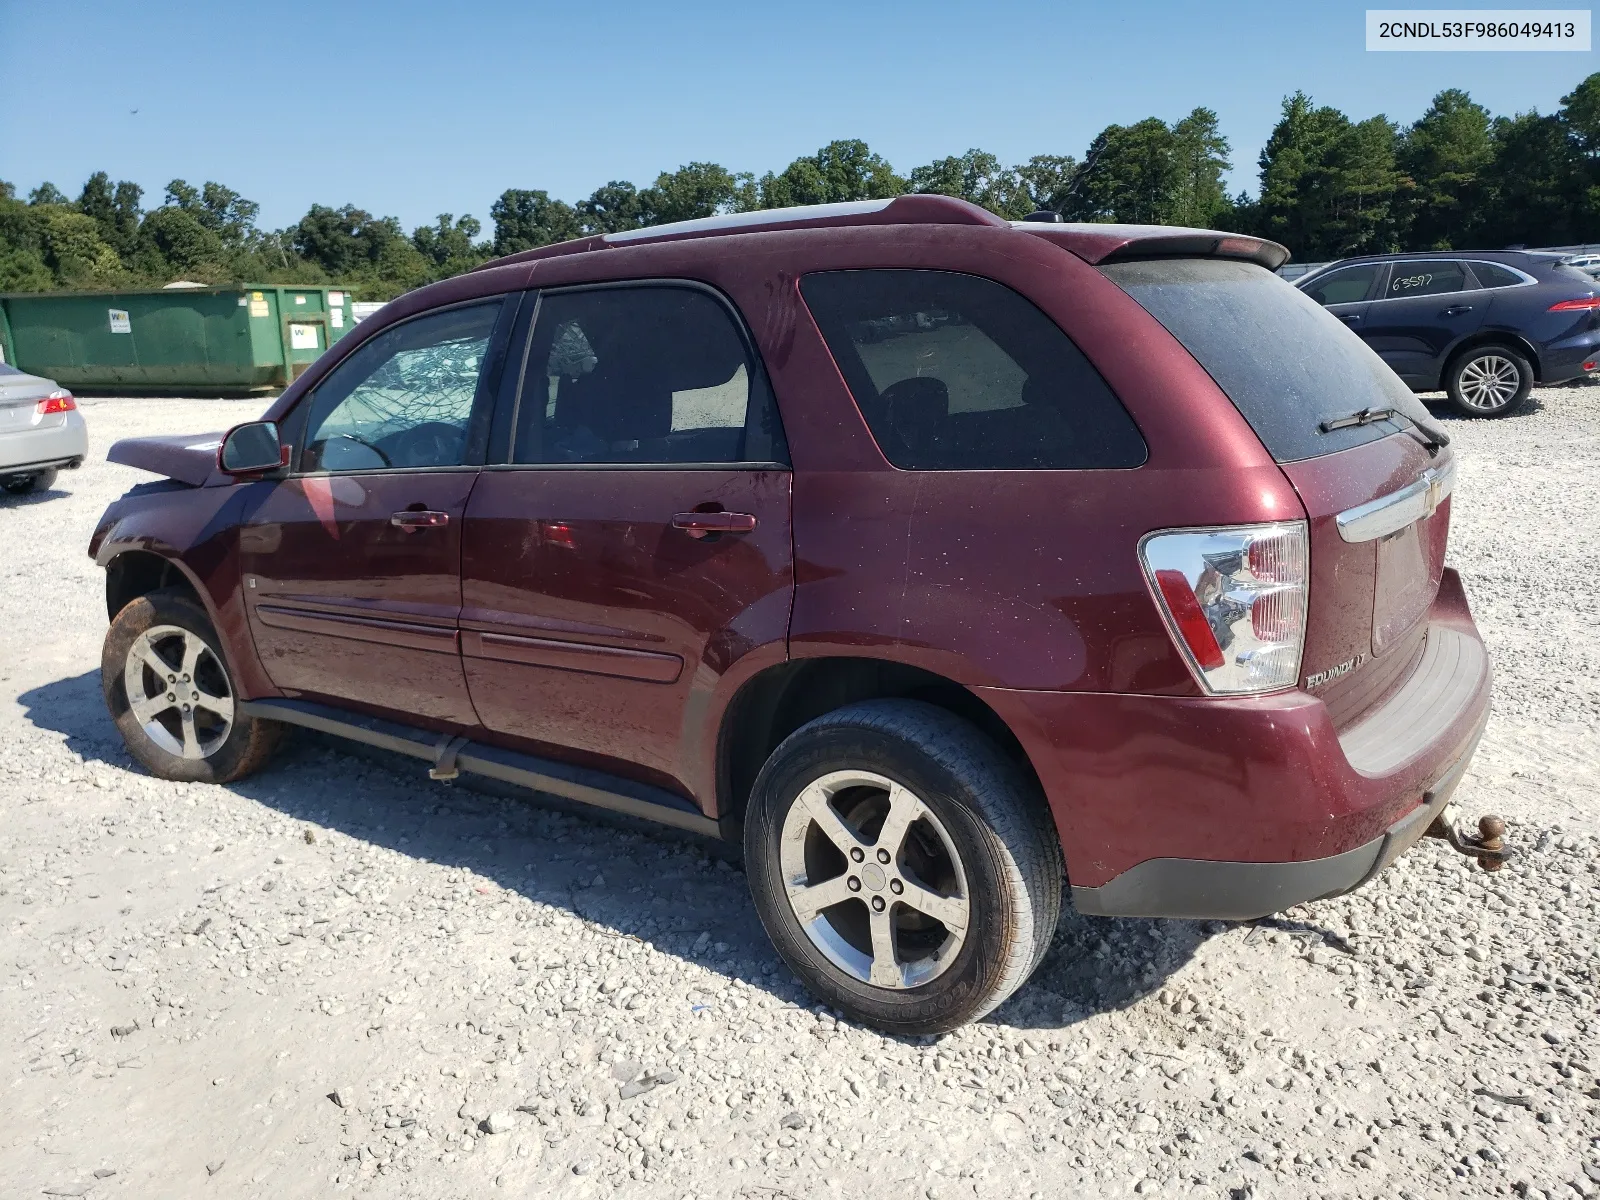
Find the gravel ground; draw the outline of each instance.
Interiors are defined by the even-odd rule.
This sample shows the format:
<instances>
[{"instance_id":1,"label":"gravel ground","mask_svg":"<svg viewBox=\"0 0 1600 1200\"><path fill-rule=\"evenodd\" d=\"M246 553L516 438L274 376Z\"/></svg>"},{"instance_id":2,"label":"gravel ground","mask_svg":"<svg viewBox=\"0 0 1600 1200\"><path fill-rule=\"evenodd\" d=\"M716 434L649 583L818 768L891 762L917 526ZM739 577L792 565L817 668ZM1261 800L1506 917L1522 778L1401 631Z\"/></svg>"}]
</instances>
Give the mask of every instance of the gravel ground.
<instances>
[{"instance_id":1,"label":"gravel ground","mask_svg":"<svg viewBox=\"0 0 1600 1200\"><path fill-rule=\"evenodd\" d=\"M1457 797L1462 817L1501 811L1527 855L1495 877L1428 841L1361 893L1251 924L1113 921L1069 915L1034 982L988 1020L937 1040L885 1038L813 1007L765 942L737 869L696 845L470 791L303 736L265 774L230 788L158 783L133 768L101 706L96 663L105 623L100 576L82 551L102 506L142 476L99 460L116 436L215 429L254 414L260 402L86 401L93 462L44 496L0 501L0 1077L0 1193L9 1196L409 1196L520 1195L762 1198L1036 1196L1379 1197L1600 1195L1600 1024L1595 957L1600 905L1594 763L1600 759L1600 437L1600 388L1558 388L1510 420L1447 423L1463 458L1450 560L1461 570L1498 671L1495 717Z\"/></svg>"}]
</instances>

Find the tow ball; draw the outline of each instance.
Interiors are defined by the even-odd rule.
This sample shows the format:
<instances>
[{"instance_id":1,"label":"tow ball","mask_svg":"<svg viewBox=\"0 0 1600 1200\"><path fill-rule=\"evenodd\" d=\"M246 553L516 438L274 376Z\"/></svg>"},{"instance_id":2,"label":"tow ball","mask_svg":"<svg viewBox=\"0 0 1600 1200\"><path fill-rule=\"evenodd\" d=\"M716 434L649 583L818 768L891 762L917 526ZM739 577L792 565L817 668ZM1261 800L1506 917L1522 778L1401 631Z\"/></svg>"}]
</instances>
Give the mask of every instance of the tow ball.
<instances>
[{"instance_id":1,"label":"tow ball","mask_svg":"<svg viewBox=\"0 0 1600 1200\"><path fill-rule=\"evenodd\" d=\"M1475 860L1482 869L1489 872L1497 871L1514 856L1513 850L1504 844L1506 824L1499 816L1484 815L1478 823L1479 832L1477 836L1462 832L1449 823L1442 812L1426 830L1425 836L1444 840L1456 851Z\"/></svg>"}]
</instances>

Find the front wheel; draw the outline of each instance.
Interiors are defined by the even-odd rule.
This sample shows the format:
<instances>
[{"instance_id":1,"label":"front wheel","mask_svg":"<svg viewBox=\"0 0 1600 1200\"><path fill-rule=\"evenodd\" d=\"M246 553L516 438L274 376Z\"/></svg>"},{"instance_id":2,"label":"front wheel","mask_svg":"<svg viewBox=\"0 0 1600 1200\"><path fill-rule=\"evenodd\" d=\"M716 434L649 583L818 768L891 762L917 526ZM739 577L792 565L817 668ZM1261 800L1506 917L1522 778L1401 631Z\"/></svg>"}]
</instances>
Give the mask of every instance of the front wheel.
<instances>
[{"instance_id":1,"label":"front wheel","mask_svg":"<svg viewBox=\"0 0 1600 1200\"><path fill-rule=\"evenodd\" d=\"M1447 372L1446 389L1452 403L1463 415L1485 417L1502 417L1520 408L1531 390L1534 380L1532 367L1523 356L1504 346L1488 345L1469 350L1454 361Z\"/></svg>"},{"instance_id":2,"label":"front wheel","mask_svg":"<svg viewBox=\"0 0 1600 1200\"><path fill-rule=\"evenodd\" d=\"M131 600L113 620L102 647L102 685L107 707L131 754L156 777L176 781L221 783L238 779L261 768L277 746L283 726L238 712L238 699L218 638L203 608L183 590L165 589Z\"/></svg>"},{"instance_id":3,"label":"front wheel","mask_svg":"<svg viewBox=\"0 0 1600 1200\"><path fill-rule=\"evenodd\" d=\"M1060 913L1063 873L1058 843L1039 789L994 743L966 721L924 702L884 700L853 704L818 718L795 732L775 750L755 783L746 820L746 867L758 912L781 957L816 996L861 1022L898 1034L943 1033L993 1011L1025 981L1047 949Z\"/></svg>"}]
</instances>

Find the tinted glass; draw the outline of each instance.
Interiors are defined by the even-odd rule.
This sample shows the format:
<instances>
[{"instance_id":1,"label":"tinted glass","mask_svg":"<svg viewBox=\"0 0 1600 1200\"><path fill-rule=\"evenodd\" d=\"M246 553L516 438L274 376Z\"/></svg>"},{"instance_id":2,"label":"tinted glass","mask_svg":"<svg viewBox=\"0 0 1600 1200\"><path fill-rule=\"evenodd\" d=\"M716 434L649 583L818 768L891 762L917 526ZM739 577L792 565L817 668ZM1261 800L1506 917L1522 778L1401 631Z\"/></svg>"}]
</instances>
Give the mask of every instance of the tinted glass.
<instances>
[{"instance_id":1,"label":"tinted glass","mask_svg":"<svg viewBox=\"0 0 1600 1200\"><path fill-rule=\"evenodd\" d=\"M529 464L782 462L786 456L779 425L761 374L727 309L709 294L679 287L634 287L550 294L541 299L518 406L513 462Z\"/></svg>"},{"instance_id":2,"label":"tinted glass","mask_svg":"<svg viewBox=\"0 0 1600 1200\"><path fill-rule=\"evenodd\" d=\"M1475 261L1471 264L1473 272L1481 285L1485 288L1496 288L1512 286L1525 282L1522 277L1515 272L1501 265L1482 261Z\"/></svg>"},{"instance_id":3,"label":"tinted glass","mask_svg":"<svg viewBox=\"0 0 1600 1200\"><path fill-rule=\"evenodd\" d=\"M451 466L464 464L469 427L490 337L502 304L496 302L451 310L411 320L378 334L341 363L314 391L301 469L334 471Z\"/></svg>"},{"instance_id":4,"label":"tinted glass","mask_svg":"<svg viewBox=\"0 0 1600 1200\"><path fill-rule=\"evenodd\" d=\"M1147 450L1137 427L1101 377L1064 332L1029 301L1003 285L974 276L939 271L883 270L817 273L802 279L802 293L880 448L891 463L902 469L972 470L1129 468L1144 462Z\"/></svg>"},{"instance_id":5,"label":"tinted glass","mask_svg":"<svg viewBox=\"0 0 1600 1200\"><path fill-rule=\"evenodd\" d=\"M1264 269L1248 263L1211 259L1167 259L1113 264L1101 269L1174 334L1226 393L1277 461L1288 462L1341 450L1395 433L1394 424L1380 423L1321 433L1320 422L1368 407L1393 407L1420 421L1429 420L1426 410L1392 371L1356 334L1305 294Z\"/></svg>"},{"instance_id":6,"label":"tinted glass","mask_svg":"<svg viewBox=\"0 0 1600 1200\"><path fill-rule=\"evenodd\" d=\"M1435 261L1397 262L1393 264L1389 281L1385 290L1385 298L1389 299L1440 294L1461 291L1468 285L1462 263L1442 260Z\"/></svg>"},{"instance_id":7,"label":"tinted glass","mask_svg":"<svg viewBox=\"0 0 1600 1200\"><path fill-rule=\"evenodd\" d=\"M1302 290L1319 304L1326 305L1357 302L1365 299L1372 284L1381 269L1381 264L1367 264L1331 272L1306 285Z\"/></svg>"}]
</instances>

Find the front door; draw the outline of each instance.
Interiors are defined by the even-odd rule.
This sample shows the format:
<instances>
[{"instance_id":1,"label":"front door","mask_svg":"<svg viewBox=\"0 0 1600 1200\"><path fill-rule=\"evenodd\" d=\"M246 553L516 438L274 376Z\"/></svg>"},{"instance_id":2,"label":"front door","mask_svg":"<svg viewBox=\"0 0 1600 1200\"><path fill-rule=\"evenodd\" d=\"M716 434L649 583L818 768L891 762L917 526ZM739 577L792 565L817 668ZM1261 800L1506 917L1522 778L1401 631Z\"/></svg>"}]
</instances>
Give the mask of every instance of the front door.
<instances>
[{"instance_id":1,"label":"front door","mask_svg":"<svg viewBox=\"0 0 1600 1200\"><path fill-rule=\"evenodd\" d=\"M478 471L488 389L484 364L503 302L498 299L420 316L386 330L359 347L306 397L284 426L300 445L291 477L261 486L241 530L240 544L247 610L258 653L271 680L289 696L348 704L414 721L468 727L476 724L459 657L460 563L463 520Z\"/></svg>"},{"instance_id":2,"label":"front door","mask_svg":"<svg viewBox=\"0 0 1600 1200\"><path fill-rule=\"evenodd\" d=\"M1491 299L1487 292L1475 289L1462 262L1442 259L1394 262L1380 297L1369 305L1358 332L1407 384L1423 390L1437 388L1445 358L1452 347L1482 325Z\"/></svg>"},{"instance_id":3,"label":"front door","mask_svg":"<svg viewBox=\"0 0 1600 1200\"><path fill-rule=\"evenodd\" d=\"M1306 284L1303 290L1314 300L1325 307L1345 324L1359 334L1364 332L1364 324L1370 306L1368 301L1385 266L1380 263L1366 263L1335 270L1319 276Z\"/></svg>"},{"instance_id":4,"label":"front door","mask_svg":"<svg viewBox=\"0 0 1600 1200\"><path fill-rule=\"evenodd\" d=\"M642 285L546 293L539 302L505 464L487 466L468 506L463 557L462 651L472 700L486 728L532 751L626 773L692 794L698 790L692 760L704 734L699 723L724 676L748 654L784 657L793 583L789 472L778 419L759 364L731 310L714 293L686 286Z\"/></svg>"}]
</instances>

